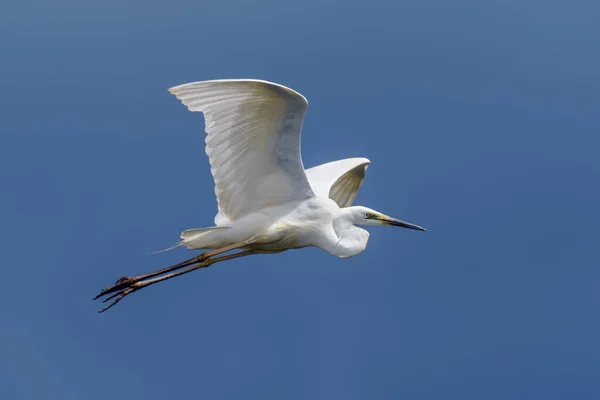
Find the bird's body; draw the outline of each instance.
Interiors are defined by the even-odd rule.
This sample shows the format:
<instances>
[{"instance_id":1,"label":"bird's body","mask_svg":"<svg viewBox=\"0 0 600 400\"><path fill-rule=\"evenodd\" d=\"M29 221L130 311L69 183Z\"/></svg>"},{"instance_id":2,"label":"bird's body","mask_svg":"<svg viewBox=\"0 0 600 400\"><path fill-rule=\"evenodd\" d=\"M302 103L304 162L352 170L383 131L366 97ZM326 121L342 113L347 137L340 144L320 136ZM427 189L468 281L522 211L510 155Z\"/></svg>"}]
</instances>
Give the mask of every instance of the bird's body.
<instances>
[{"instance_id":1,"label":"bird's body","mask_svg":"<svg viewBox=\"0 0 600 400\"><path fill-rule=\"evenodd\" d=\"M250 241L244 248L261 250L280 251L311 246L317 246L336 256L343 257L349 257L361 253L366 247L369 235L367 231L353 225L353 209L341 209L333 200L314 196L306 200L296 201L277 206L268 207L218 227L184 231L182 235L182 244L190 249L210 249L226 247L239 243Z\"/></svg>"},{"instance_id":2,"label":"bird's body","mask_svg":"<svg viewBox=\"0 0 600 400\"><path fill-rule=\"evenodd\" d=\"M149 274L131 278L122 278L112 287L106 289L97 297L112 293L106 300L116 297L111 306L128 294L141 288L213 263L256 253L273 253L310 246L318 246L333 255L344 258L355 256L366 249L369 233L357 225L392 225L418 230L423 228L394 218L365 207L351 206L361 185L370 162L364 158L352 158L331 162L305 170L300 153L300 139L303 122L308 103L300 93L281 85L265 81L248 79L235 79L197 82L178 86L168 89L192 111L202 112L205 118L206 150L214 179L218 210L213 227L186 230L181 235L181 241L174 247L183 246L194 250L215 249L177 265ZM232 254L216 256L236 249L241 251Z\"/></svg>"}]
</instances>

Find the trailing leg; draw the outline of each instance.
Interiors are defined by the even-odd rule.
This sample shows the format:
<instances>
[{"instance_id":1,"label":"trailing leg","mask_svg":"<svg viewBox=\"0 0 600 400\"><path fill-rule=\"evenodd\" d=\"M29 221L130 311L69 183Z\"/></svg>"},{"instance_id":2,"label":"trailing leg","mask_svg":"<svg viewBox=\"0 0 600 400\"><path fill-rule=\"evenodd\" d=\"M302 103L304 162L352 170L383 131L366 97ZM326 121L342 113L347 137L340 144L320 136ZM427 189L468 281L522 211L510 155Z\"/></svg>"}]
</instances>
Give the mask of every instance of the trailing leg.
<instances>
[{"instance_id":1,"label":"trailing leg","mask_svg":"<svg viewBox=\"0 0 600 400\"><path fill-rule=\"evenodd\" d=\"M102 301L107 302L114 299L111 303L98 312L102 313L115 305L128 295L143 288L157 283L166 280L188 273L201 268L205 268L215 263L229 260L253 254L267 253L263 251L249 250L217 257L208 258L201 262L193 264L187 268L164 275L153 278L137 281L119 289L115 289L104 294L113 293ZM102 296L102 293L95 298Z\"/></svg>"}]
</instances>

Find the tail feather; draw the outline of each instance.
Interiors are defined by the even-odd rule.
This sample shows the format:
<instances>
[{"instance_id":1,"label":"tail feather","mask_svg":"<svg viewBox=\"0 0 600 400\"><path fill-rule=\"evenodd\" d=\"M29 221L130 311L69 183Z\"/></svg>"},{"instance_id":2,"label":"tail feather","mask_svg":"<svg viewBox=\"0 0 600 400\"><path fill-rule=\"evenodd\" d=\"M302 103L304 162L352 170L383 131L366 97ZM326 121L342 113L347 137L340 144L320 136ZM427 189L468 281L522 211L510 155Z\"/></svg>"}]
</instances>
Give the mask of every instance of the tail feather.
<instances>
[{"instance_id":1,"label":"tail feather","mask_svg":"<svg viewBox=\"0 0 600 400\"><path fill-rule=\"evenodd\" d=\"M184 246L190 248L190 241L196 241L199 239L199 235L216 231L224 229L228 229L228 227L211 227L207 228L202 228L190 229L182 232L180 236L181 240L177 242L171 246L165 249L151 252L147 254L156 254L169 251L179 247Z\"/></svg>"},{"instance_id":2,"label":"tail feather","mask_svg":"<svg viewBox=\"0 0 600 400\"><path fill-rule=\"evenodd\" d=\"M190 229L182 232L180 237L182 238L181 244L185 246L189 249L199 249L216 248L220 242L219 240L215 241L215 235L211 235L211 233L215 233L222 230L229 229L231 228L227 227L220 227L216 227L202 228Z\"/></svg>"},{"instance_id":3,"label":"tail feather","mask_svg":"<svg viewBox=\"0 0 600 400\"><path fill-rule=\"evenodd\" d=\"M181 233L180 238L184 241L196 236L199 234L206 233L218 230L225 229L229 229L226 227L210 227L208 228L198 228L186 230Z\"/></svg>"},{"instance_id":4,"label":"tail feather","mask_svg":"<svg viewBox=\"0 0 600 400\"><path fill-rule=\"evenodd\" d=\"M183 245L184 243L184 241L182 240L177 242L168 248L161 250L156 251L148 253L149 254L156 254L169 251L179 247Z\"/></svg>"}]
</instances>

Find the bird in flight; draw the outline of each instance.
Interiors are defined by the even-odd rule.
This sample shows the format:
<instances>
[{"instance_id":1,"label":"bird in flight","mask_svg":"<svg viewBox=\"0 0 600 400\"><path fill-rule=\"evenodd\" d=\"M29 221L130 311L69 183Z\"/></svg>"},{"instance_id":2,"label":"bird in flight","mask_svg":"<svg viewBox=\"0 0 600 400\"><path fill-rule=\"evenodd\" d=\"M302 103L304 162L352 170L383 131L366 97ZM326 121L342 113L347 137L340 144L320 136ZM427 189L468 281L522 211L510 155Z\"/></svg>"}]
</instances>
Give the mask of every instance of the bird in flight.
<instances>
[{"instance_id":1,"label":"bird in flight","mask_svg":"<svg viewBox=\"0 0 600 400\"><path fill-rule=\"evenodd\" d=\"M179 264L144 275L120 278L116 283L100 292L94 299L105 297L102 301L109 304L99 312L104 312L132 293L153 284L220 262L254 254L268 254L315 245L335 256L345 258L355 256L365 250L370 234L359 226L388 225L423 231L422 227L400 220L366 207L351 205L361 185L370 162L367 158L351 158L331 162L305 170L301 159L300 144L301 129L308 103L305 97L290 88L267 81L247 79L229 79L195 82L173 87L169 89L190 111L205 113L206 149L214 182L218 208L213 227L186 230L181 233L181 240L172 248L182 246L194 250L210 250Z\"/></svg>"}]
</instances>

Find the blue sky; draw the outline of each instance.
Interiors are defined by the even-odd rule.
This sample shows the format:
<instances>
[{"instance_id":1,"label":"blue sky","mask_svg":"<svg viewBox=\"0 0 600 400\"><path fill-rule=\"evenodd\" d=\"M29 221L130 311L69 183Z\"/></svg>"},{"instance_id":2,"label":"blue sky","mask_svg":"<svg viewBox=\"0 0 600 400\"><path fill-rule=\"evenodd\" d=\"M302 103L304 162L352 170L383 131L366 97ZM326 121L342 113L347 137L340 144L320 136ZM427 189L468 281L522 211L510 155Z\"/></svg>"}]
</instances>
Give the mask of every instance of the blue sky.
<instances>
[{"instance_id":1,"label":"blue sky","mask_svg":"<svg viewBox=\"0 0 600 400\"><path fill-rule=\"evenodd\" d=\"M289 2L111 1L98 2L29 0L0 3L0 204L3 284L0 293L0 397L4 399L208 398L215 399L483 399L597 399L600 395L600 272L598 235L600 191L600 53L598 49L600 6L593 1L452 1ZM90 298L120 275L143 273L187 259L194 253L184 250L148 255L173 243L183 229L210 226L216 210L211 176L204 152L202 115L189 112L165 89L189 81L236 77L265 78L303 92L310 104L304 127L303 158L306 167L345 157L366 156L373 162L356 202L429 228L428 234L392 228L373 228L367 251L344 261L315 248L235 260L137 293L103 316Z\"/></svg>"}]
</instances>

